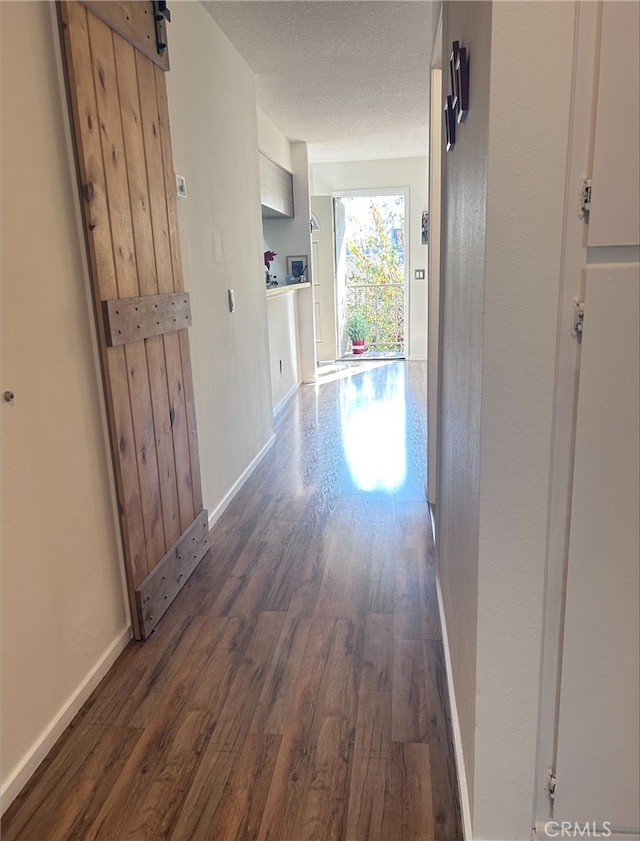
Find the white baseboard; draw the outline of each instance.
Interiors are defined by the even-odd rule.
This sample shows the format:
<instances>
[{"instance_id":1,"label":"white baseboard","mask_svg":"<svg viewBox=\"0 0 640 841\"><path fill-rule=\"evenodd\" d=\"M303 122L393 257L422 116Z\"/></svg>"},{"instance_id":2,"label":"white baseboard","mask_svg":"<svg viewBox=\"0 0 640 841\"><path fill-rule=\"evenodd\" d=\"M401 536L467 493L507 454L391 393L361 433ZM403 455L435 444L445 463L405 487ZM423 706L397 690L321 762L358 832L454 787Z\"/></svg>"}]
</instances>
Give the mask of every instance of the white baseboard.
<instances>
[{"instance_id":1,"label":"white baseboard","mask_svg":"<svg viewBox=\"0 0 640 841\"><path fill-rule=\"evenodd\" d=\"M284 396L276 405L273 410L273 418L277 415L289 400L298 389L300 385L300 381L294 384Z\"/></svg>"},{"instance_id":2,"label":"white baseboard","mask_svg":"<svg viewBox=\"0 0 640 841\"><path fill-rule=\"evenodd\" d=\"M225 495L221 501L209 514L209 529L210 531L222 515L237 493L268 452L275 442L276 437L273 433L267 442Z\"/></svg>"},{"instance_id":3,"label":"white baseboard","mask_svg":"<svg viewBox=\"0 0 640 841\"><path fill-rule=\"evenodd\" d=\"M607 841L640 841L640 834L636 831L621 831L611 827L595 826L590 822L580 821L570 827L564 826L554 821L549 821L536 824L531 835L532 841L558 841L574 839L607 839Z\"/></svg>"},{"instance_id":4,"label":"white baseboard","mask_svg":"<svg viewBox=\"0 0 640 841\"><path fill-rule=\"evenodd\" d=\"M449 700L452 725L459 794L462 815L463 831L465 841L472 841L472 829L470 805L462 745L461 733L456 701L447 631L439 574L436 563L436 586L442 633L447 681L449 692Z\"/></svg>"},{"instance_id":5,"label":"white baseboard","mask_svg":"<svg viewBox=\"0 0 640 841\"><path fill-rule=\"evenodd\" d=\"M127 626L118 635L80 684L65 702L54 718L39 735L17 766L11 770L3 781L0 791L1 813L4 813L34 773L98 684L107 673L127 645L132 636L131 627Z\"/></svg>"},{"instance_id":6,"label":"white baseboard","mask_svg":"<svg viewBox=\"0 0 640 841\"><path fill-rule=\"evenodd\" d=\"M427 361L427 355L419 354L412 354L408 356L407 357L407 361Z\"/></svg>"}]
</instances>

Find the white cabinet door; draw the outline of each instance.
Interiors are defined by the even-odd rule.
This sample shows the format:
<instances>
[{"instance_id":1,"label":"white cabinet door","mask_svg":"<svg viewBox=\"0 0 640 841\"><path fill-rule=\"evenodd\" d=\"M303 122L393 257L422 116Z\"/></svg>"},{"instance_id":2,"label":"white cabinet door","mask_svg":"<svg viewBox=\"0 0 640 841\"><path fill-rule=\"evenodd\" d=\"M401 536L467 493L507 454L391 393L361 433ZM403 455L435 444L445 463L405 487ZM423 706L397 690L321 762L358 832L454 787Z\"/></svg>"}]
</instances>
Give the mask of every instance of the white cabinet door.
<instances>
[{"instance_id":1,"label":"white cabinet door","mask_svg":"<svg viewBox=\"0 0 640 841\"><path fill-rule=\"evenodd\" d=\"M639 56L640 6L637 2L619 2L608 0L603 3L598 91L592 175L592 207L589 220L588 246L637 245L640 241L640 112L638 108L640 97L640 60Z\"/></svg>"},{"instance_id":2,"label":"white cabinet door","mask_svg":"<svg viewBox=\"0 0 640 841\"><path fill-rule=\"evenodd\" d=\"M639 694L640 632L638 620L640 538L639 533L640 350L638 321L640 310L640 271L638 265L622 264L589 268L586 272L585 318L580 369L561 684L554 821L610 823L612 829L639 832L640 773Z\"/></svg>"}]
</instances>

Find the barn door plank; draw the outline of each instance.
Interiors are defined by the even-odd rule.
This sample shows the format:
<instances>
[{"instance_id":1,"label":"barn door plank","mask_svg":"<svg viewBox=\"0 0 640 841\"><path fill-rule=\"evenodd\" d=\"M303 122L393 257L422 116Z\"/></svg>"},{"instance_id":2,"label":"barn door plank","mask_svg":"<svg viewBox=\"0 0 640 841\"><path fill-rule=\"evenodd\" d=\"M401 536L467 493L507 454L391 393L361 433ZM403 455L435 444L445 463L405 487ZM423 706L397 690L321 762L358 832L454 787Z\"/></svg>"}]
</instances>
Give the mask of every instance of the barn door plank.
<instances>
[{"instance_id":1,"label":"barn door plank","mask_svg":"<svg viewBox=\"0 0 640 841\"><path fill-rule=\"evenodd\" d=\"M172 163L173 159L166 88L162 71L157 67L153 67L156 85L158 116L158 126L160 134L162 153L163 174L168 222L168 230L171 250L174 291L178 292L184 290L184 283L179 235L178 231L175 176Z\"/></svg>"},{"instance_id":2,"label":"barn door plank","mask_svg":"<svg viewBox=\"0 0 640 841\"><path fill-rule=\"evenodd\" d=\"M165 358L169 389L170 419L173 436L177 481L179 510L181 530L184 531L192 521L195 515L191 479L191 466L186 417L182 363L179 336L178 332L165 335Z\"/></svg>"},{"instance_id":3,"label":"barn door plank","mask_svg":"<svg viewBox=\"0 0 640 841\"><path fill-rule=\"evenodd\" d=\"M174 291L183 291L184 285L177 215L175 175L171 163L173 161L166 89L162 75L158 67L153 68L157 82L159 118L159 124L163 154L165 193L167 197L167 205L174 280ZM199 454L189 338L187 330L179 332L179 338L184 380L185 411L191 468L190 477L194 509L196 513L203 505Z\"/></svg>"},{"instance_id":4,"label":"barn door plank","mask_svg":"<svg viewBox=\"0 0 640 841\"><path fill-rule=\"evenodd\" d=\"M71 30L74 32L74 54L67 58L67 74L69 78L69 86L75 93L74 99L76 107L76 139L83 152L77 159L82 188L83 208L91 246L89 254L92 265L92 278L99 287L102 299L117 298L117 287L113 251L111 239L109 213L104 176L100 130L93 78L86 70L92 63L86 10L78 4L66 4L61 7L63 14L63 36L68 50Z\"/></svg>"},{"instance_id":5,"label":"barn door plank","mask_svg":"<svg viewBox=\"0 0 640 841\"><path fill-rule=\"evenodd\" d=\"M164 172L161 143L154 67L136 52L136 66L139 89L140 108L148 178L150 184L164 183ZM184 290L174 288L172 260L169 233L167 203L165 194L157 189L150 192L150 211L153 235L152 243L154 250L159 294L166 294Z\"/></svg>"},{"instance_id":6,"label":"barn door plank","mask_svg":"<svg viewBox=\"0 0 640 841\"><path fill-rule=\"evenodd\" d=\"M158 287L149 203L149 192L140 103L137 72L134 48L122 39L114 39L114 54L117 77L119 100L129 191L129 199L134 242L139 293L142 296L158 294Z\"/></svg>"},{"instance_id":7,"label":"barn door plank","mask_svg":"<svg viewBox=\"0 0 640 841\"><path fill-rule=\"evenodd\" d=\"M181 330L179 334L184 379L185 405L191 467L191 482L193 497L194 511L202 510L203 500L200 467L200 463L195 406L189 337L187 330Z\"/></svg>"},{"instance_id":8,"label":"barn door plank","mask_svg":"<svg viewBox=\"0 0 640 841\"><path fill-rule=\"evenodd\" d=\"M161 70L138 58L143 126L146 140L147 158L150 179L158 179L152 183L165 184L164 192L155 191L151 206L159 290L161 294L179 292L184 289L177 228L175 189L170 140L164 137L168 127L168 111L165 80ZM164 346L170 413L170 421L176 469L179 526L182 532L186 529L202 506L202 497L194 500L192 472L194 464L191 457L180 337L176 334L164 334ZM198 486L200 485L199 460L196 465Z\"/></svg>"},{"instance_id":9,"label":"barn door plank","mask_svg":"<svg viewBox=\"0 0 640 841\"><path fill-rule=\"evenodd\" d=\"M193 486L193 474L196 470L198 488L200 484L199 462L192 459L189 438L188 406L185 395L184 366L180 337L185 331L165 336L165 347L174 429L174 443L178 476L178 490L181 525L183 532L201 507L201 498L194 497ZM155 80L158 121L157 126L160 137L162 171L167 219L167 229L169 241L172 291L177 292L184 290L184 284L177 221L176 190L169 125L168 105L163 72L155 65L153 69Z\"/></svg>"},{"instance_id":10,"label":"barn door plank","mask_svg":"<svg viewBox=\"0 0 640 841\"><path fill-rule=\"evenodd\" d=\"M118 86L115 68L112 31L94 15L88 14L88 27L91 52L91 68L93 73L99 122L105 183L118 294L113 297L139 296L139 290L124 147L122 132ZM108 299L102 284L102 277L98 276L97 281L102 300Z\"/></svg>"},{"instance_id":11,"label":"barn door plank","mask_svg":"<svg viewBox=\"0 0 640 841\"><path fill-rule=\"evenodd\" d=\"M178 495L174 449L170 413L167 409L169 402L169 396L166 372L164 337L157 337L148 341L148 355L151 363L150 370L150 383L157 442L164 530L166 547L170 546L180 537L181 529L179 516Z\"/></svg>"}]
</instances>

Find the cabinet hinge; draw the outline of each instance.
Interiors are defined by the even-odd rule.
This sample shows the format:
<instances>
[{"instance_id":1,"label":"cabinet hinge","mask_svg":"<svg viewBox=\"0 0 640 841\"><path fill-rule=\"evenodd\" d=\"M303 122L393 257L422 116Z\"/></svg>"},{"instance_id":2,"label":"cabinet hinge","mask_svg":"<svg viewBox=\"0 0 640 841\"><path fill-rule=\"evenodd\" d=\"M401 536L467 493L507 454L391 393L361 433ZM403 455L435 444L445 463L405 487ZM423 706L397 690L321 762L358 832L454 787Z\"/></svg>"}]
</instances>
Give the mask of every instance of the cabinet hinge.
<instances>
[{"instance_id":1,"label":"cabinet hinge","mask_svg":"<svg viewBox=\"0 0 640 841\"><path fill-rule=\"evenodd\" d=\"M574 305L575 309L574 310L572 336L577 337L582 334L584 327L584 302L575 299Z\"/></svg>"},{"instance_id":2,"label":"cabinet hinge","mask_svg":"<svg viewBox=\"0 0 640 841\"><path fill-rule=\"evenodd\" d=\"M548 798L553 802L555 798L556 786L556 777L554 771L550 769L547 779L547 783L545 788Z\"/></svg>"},{"instance_id":3,"label":"cabinet hinge","mask_svg":"<svg viewBox=\"0 0 640 841\"><path fill-rule=\"evenodd\" d=\"M592 179L581 179L580 204L580 216L583 217L590 209L592 193Z\"/></svg>"}]
</instances>

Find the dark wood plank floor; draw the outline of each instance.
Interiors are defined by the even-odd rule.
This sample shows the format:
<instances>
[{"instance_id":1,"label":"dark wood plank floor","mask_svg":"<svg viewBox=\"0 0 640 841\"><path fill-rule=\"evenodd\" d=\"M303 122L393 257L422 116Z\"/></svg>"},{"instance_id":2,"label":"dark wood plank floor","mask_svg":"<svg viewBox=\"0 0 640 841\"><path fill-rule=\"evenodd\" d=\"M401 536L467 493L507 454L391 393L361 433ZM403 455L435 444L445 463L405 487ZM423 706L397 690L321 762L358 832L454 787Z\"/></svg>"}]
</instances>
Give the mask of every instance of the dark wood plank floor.
<instances>
[{"instance_id":1,"label":"dark wood plank floor","mask_svg":"<svg viewBox=\"0 0 640 841\"><path fill-rule=\"evenodd\" d=\"M425 841L462 839L425 487L426 362L380 362L328 375L319 387L303 386L277 419L277 442L212 531L212 548L147 643L131 643L6 814L2 826L2 841L129 841L233 841L238 838L265 841Z\"/></svg>"}]
</instances>

